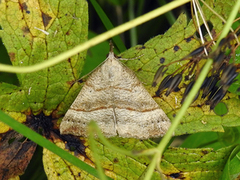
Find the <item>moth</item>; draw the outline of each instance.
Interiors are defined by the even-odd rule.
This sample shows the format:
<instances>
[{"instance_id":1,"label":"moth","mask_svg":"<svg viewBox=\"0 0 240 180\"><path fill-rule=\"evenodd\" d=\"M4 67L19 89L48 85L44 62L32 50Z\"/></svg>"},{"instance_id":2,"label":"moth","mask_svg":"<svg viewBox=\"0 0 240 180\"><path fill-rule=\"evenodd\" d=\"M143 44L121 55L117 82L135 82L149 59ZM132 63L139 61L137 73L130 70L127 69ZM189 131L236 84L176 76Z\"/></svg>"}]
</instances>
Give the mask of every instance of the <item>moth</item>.
<instances>
[{"instance_id":1,"label":"moth","mask_svg":"<svg viewBox=\"0 0 240 180\"><path fill-rule=\"evenodd\" d=\"M134 72L120 62L118 58L114 54L112 44L108 56L101 66L96 68L89 77L75 100L65 115L60 125L60 130L61 134L70 134L78 136L88 136L87 130L89 122L93 120L97 123L103 134L107 137L118 136L126 138L132 138L145 139L162 136L166 133L171 124L169 119L164 112L154 100L135 75Z\"/></svg>"}]
</instances>

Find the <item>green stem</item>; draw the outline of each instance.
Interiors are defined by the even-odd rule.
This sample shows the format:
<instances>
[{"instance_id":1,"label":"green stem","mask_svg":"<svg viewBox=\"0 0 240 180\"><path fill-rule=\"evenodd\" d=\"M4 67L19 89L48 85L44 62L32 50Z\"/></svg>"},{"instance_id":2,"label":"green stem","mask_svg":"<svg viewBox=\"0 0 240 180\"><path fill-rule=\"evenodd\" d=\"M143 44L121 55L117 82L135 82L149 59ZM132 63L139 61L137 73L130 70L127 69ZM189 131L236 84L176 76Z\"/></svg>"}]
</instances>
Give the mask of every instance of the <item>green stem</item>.
<instances>
[{"instance_id":1,"label":"green stem","mask_svg":"<svg viewBox=\"0 0 240 180\"><path fill-rule=\"evenodd\" d=\"M89 143L93 156L95 165L96 165L100 179L103 180L107 180L106 174L105 176L102 166L101 165L101 164L98 153L97 152L97 146L95 144L94 135L94 131L90 128L89 135L90 133L89 138ZM88 126L90 127L92 126Z\"/></svg>"},{"instance_id":2,"label":"green stem","mask_svg":"<svg viewBox=\"0 0 240 180\"><path fill-rule=\"evenodd\" d=\"M137 32L136 27L134 27L130 29L130 35L131 43L131 47L136 45L137 43ZM129 0L129 5L128 9L129 19L130 20L134 19L135 15L134 17L134 1L136 0Z\"/></svg>"}]
</instances>

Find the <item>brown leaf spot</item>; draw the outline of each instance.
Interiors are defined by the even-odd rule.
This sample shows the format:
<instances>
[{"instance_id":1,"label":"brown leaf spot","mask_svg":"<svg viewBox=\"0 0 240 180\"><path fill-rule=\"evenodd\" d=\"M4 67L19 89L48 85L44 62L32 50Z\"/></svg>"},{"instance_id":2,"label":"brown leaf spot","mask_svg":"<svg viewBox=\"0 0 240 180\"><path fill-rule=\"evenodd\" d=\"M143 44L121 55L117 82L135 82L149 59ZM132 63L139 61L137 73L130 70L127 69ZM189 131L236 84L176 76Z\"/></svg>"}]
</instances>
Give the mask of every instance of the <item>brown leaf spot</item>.
<instances>
[{"instance_id":1,"label":"brown leaf spot","mask_svg":"<svg viewBox=\"0 0 240 180\"><path fill-rule=\"evenodd\" d=\"M49 23L52 18L52 17L49 16L49 15L42 12L42 17L44 26L46 27Z\"/></svg>"},{"instance_id":2,"label":"brown leaf spot","mask_svg":"<svg viewBox=\"0 0 240 180\"><path fill-rule=\"evenodd\" d=\"M119 161L118 158L114 158L113 162L116 163L120 162Z\"/></svg>"},{"instance_id":3,"label":"brown leaf spot","mask_svg":"<svg viewBox=\"0 0 240 180\"><path fill-rule=\"evenodd\" d=\"M179 173L173 173L169 175L168 176L172 179L184 179L187 177L184 177L184 173L183 175L180 171Z\"/></svg>"},{"instance_id":4,"label":"brown leaf spot","mask_svg":"<svg viewBox=\"0 0 240 180\"><path fill-rule=\"evenodd\" d=\"M12 62L15 61L15 53L11 52L9 54L10 59Z\"/></svg>"},{"instance_id":5,"label":"brown leaf spot","mask_svg":"<svg viewBox=\"0 0 240 180\"><path fill-rule=\"evenodd\" d=\"M173 46L175 47L173 48L176 53L180 48L180 47L176 45L177 46Z\"/></svg>"},{"instance_id":6,"label":"brown leaf spot","mask_svg":"<svg viewBox=\"0 0 240 180\"><path fill-rule=\"evenodd\" d=\"M22 29L23 33L26 34L30 32L29 28L26 26L25 25Z\"/></svg>"},{"instance_id":7,"label":"brown leaf spot","mask_svg":"<svg viewBox=\"0 0 240 180\"><path fill-rule=\"evenodd\" d=\"M185 40L187 43L191 41L193 37L194 36L189 36L191 37L185 38Z\"/></svg>"},{"instance_id":8,"label":"brown leaf spot","mask_svg":"<svg viewBox=\"0 0 240 180\"><path fill-rule=\"evenodd\" d=\"M160 62L162 65L165 61L165 58L163 57L161 59L160 57Z\"/></svg>"},{"instance_id":9,"label":"brown leaf spot","mask_svg":"<svg viewBox=\"0 0 240 180\"><path fill-rule=\"evenodd\" d=\"M71 81L67 81L66 83L71 86L76 82L73 80Z\"/></svg>"},{"instance_id":10,"label":"brown leaf spot","mask_svg":"<svg viewBox=\"0 0 240 180\"><path fill-rule=\"evenodd\" d=\"M143 44L141 47L137 47L136 49L141 50L141 49L145 49L146 48Z\"/></svg>"},{"instance_id":11,"label":"brown leaf spot","mask_svg":"<svg viewBox=\"0 0 240 180\"><path fill-rule=\"evenodd\" d=\"M210 153L206 150L202 150L202 151L203 154L207 154Z\"/></svg>"},{"instance_id":12,"label":"brown leaf spot","mask_svg":"<svg viewBox=\"0 0 240 180\"><path fill-rule=\"evenodd\" d=\"M173 173L169 175L171 178L179 178L180 177L180 173Z\"/></svg>"},{"instance_id":13,"label":"brown leaf spot","mask_svg":"<svg viewBox=\"0 0 240 180\"><path fill-rule=\"evenodd\" d=\"M63 115L58 114L58 110L54 110L52 113L52 116L55 120L55 118L59 118Z\"/></svg>"},{"instance_id":14,"label":"brown leaf spot","mask_svg":"<svg viewBox=\"0 0 240 180\"><path fill-rule=\"evenodd\" d=\"M28 7L25 1L24 3L20 4L20 8L22 11L26 11L27 14L30 14L30 10L29 12Z\"/></svg>"},{"instance_id":15,"label":"brown leaf spot","mask_svg":"<svg viewBox=\"0 0 240 180\"><path fill-rule=\"evenodd\" d=\"M20 4L22 10L23 10L27 11L28 7L25 1L24 3Z\"/></svg>"}]
</instances>

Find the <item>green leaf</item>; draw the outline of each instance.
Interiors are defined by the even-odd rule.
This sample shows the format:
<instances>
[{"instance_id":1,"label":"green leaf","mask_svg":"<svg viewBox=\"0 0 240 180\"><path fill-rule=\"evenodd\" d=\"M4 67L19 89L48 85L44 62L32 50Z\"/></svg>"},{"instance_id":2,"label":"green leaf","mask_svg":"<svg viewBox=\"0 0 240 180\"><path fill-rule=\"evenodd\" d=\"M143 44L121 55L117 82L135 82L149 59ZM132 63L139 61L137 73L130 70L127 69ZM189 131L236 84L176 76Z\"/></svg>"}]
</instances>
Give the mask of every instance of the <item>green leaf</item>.
<instances>
[{"instance_id":1,"label":"green leaf","mask_svg":"<svg viewBox=\"0 0 240 180\"><path fill-rule=\"evenodd\" d=\"M97 150L100 157L101 162L102 166L105 170L106 174L114 179L135 179L142 175L146 169L149 162L149 158L145 157L136 158L128 157L119 153L117 153L110 148L105 146L101 143L97 142L96 146L98 147ZM63 178L70 177L74 174L75 178L80 174L79 178L93 179L93 177L82 170L76 168L60 158L52 153L44 149L44 154L43 159L45 166L46 172L49 178L54 176L58 175ZM125 149L130 150L134 149L135 150L142 150L154 147L154 143L150 141L146 141L142 142L136 139L118 138L110 138L110 142L116 145L121 146ZM92 158L93 156L89 146L87 139L84 145L86 148L85 150L86 156L78 155L79 158L87 163L92 166L95 166ZM156 172L154 175L155 179L160 179L160 175ZM62 143L57 143L60 147L64 148L65 145Z\"/></svg>"},{"instance_id":2,"label":"green leaf","mask_svg":"<svg viewBox=\"0 0 240 180\"><path fill-rule=\"evenodd\" d=\"M194 149L180 148L172 148L168 149L165 153L161 164L162 166L163 174L167 175L167 177L172 177L184 179L189 179L193 180L198 179L219 179L226 163L231 152L234 148L234 146L230 146L228 147L222 148L216 151L211 148Z\"/></svg>"},{"instance_id":3,"label":"green leaf","mask_svg":"<svg viewBox=\"0 0 240 180\"><path fill-rule=\"evenodd\" d=\"M210 147L215 149L213 150L216 150L222 148L223 146L218 140L218 134L215 132L200 132L188 136L181 145L181 147L188 148L195 148Z\"/></svg>"},{"instance_id":4,"label":"green leaf","mask_svg":"<svg viewBox=\"0 0 240 180\"><path fill-rule=\"evenodd\" d=\"M60 4L57 0L50 3L34 1L21 3L9 1L0 3L1 8L0 15L0 21L2 29L0 35L11 59L12 65L25 66L35 64L57 55L73 47L82 42L86 41L87 35L87 28L88 20L87 5L85 1L61 1ZM46 115L50 115L57 108L60 103L67 103L65 98L68 94L73 82L78 79L84 63L86 52L82 52L53 67L29 74L17 74L19 80L20 86L18 90L20 93L16 91L13 93L18 93L19 98L10 103L6 99L3 104L7 103L9 106L0 107L6 111L17 111L25 112L29 109L35 114L44 111ZM19 108L15 108L14 104L19 103L18 99L24 99L25 97L27 100L25 104L19 104ZM38 29L44 30L50 34L47 35ZM5 92L1 92L1 96L5 96ZM6 85L1 85L3 89Z\"/></svg>"},{"instance_id":5,"label":"green leaf","mask_svg":"<svg viewBox=\"0 0 240 180\"><path fill-rule=\"evenodd\" d=\"M0 22L1 26L0 35L10 57L13 66L28 66L46 60L63 52L87 40L88 18L87 4L86 1L53 1L49 2L39 1L18 2L6 1L0 1ZM19 82L19 86L4 83L0 83L0 108L12 117L20 122L25 122L28 114L37 114L43 111L47 115L51 115L56 118L64 114L77 94L76 88L80 87L78 83L72 84L78 79L84 63L86 52L82 52L53 67L48 68L40 71L27 74L17 74ZM9 124L0 123L0 132L5 133L10 129L6 124L17 130L22 129L21 133L44 147L48 147L49 142L42 137L35 137L32 131L24 130L24 126L22 127L13 121ZM86 171L90 170L89 172L96 176L96 171L91 171L88 165ZM84 163L79 162L77 164L84 168ZM4 121L5 116L1 113L1 120ZM58 154L56 148L51 149L51 150Z\"/></svg>"},{"instance_id":6,"label":"green leaf","mask_svg":"<svg viewBox=\"0 0 240 180\"><path fill-rule=\"evenodd\" d=\"M239 154L240 147L238 146L240 145L236 146L230 155L226 164L222 175L220 179L223 180L229 180L237 178L237 177L240 173L240 169L238 165L235 167L232 166L233 164L234 166L237 161L239 165L239 160L237 154ZM236 157L235 161L232 161L234 157L235 159ZM234 168L231 168L232 167Z\"/></svg>"},{"instance_id":7,"label":"green leaf","mask_svg":"<svg viewBox=\"0 0 240 180\"><path fill-rule=\"evenodd\" d=\"M192 148L196 148L209 147L214 148L214 150L220 149L220 148L240 143L240 129L239 127L235 127L227 128L225 126L224 131L226 132L202 132L193 134L187 137L181 145L181 147Z\"/></svg>"},{"instance_id":8,"label":"green leaf","mask_svg":"<svg viewBox=\"0 0 240 180\"><path fill-rule=\"evenodd\" d=\"M220 177L228 158L235 146L228 146L230 147L225 147L218 150L213 150L213 148L201 148L197 149L179 148L170 148L165 151L161 164L162 172L165 178L177 176L178 177L190 179L217 179ZM96 143L97 149L101 162L102 166L105 170L105 174L115 179L134 179L144 177L145 173L150 162L149 158L145 156L135 157L130 157L116 152L109 147L104 146L100 141ZM75 168L57 156L48 151L44 151L44 158L45 165L48 165L47 174L51 177L57 174L61 177L71 177L73 173L76 179L77 175L81 174L81 178L94 178L81 170ZM113 144L130 151L134 149L134 151L140 151L156 147L155 143L149 140L141 141L135 139L121 138L110 138L109 141ZM84 144L86 148L85 150L87 158L80 155L80 158L92 166L94 166L93 162L91 161L93 156L87 141ZM157 172L154 172L152 179L161 179L161 175ZM64 144L58 143L59 146L64 147ZM61 166L61 169L57 168Z\"/></svg>"}]
</instances>

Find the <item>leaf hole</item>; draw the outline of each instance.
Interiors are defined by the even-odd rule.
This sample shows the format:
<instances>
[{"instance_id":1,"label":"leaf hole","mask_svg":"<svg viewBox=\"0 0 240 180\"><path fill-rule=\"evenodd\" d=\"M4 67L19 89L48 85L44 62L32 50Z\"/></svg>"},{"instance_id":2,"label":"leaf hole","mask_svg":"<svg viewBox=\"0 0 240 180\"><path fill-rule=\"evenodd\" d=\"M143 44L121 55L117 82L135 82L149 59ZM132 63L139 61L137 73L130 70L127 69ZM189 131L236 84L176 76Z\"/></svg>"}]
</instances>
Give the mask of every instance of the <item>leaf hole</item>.
<instances>
[{"instance_id":1,"label":"leaf hole","mask_svg":"<svg viewBox=\"0 0 240 180\"><path fill-rule=\"evenodd\" d=\"M12 62L10 61L12 60L13 62L15 59L15 53L8 53L1 38L0 39L0 51L1 63L5 64L12 65ZM19 86L19 82L16 74L14 73L0 72L0 82L4 82L9 84L13 84L14 85ZM0 29L2 30L2 28L0 25ZM10 60L10 57L12 59Z\"/></svg>"},{"instance_id":2,"label":"leaf hole","mask_svg":"<svg viewBox=\"0 0 240 180\"><path fill-rule=\"evenodd\" d=\"M203 23L200 27L201 29L202 35L205 37L208 33L206 28L204 24ZM211 32L213 28L213 24L209 21L207 21L207 24L209 28L210 32ZM194 33L197 38L201 38L200 37L198 30Z\"/></svg>"}]
</instances>

